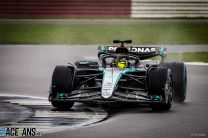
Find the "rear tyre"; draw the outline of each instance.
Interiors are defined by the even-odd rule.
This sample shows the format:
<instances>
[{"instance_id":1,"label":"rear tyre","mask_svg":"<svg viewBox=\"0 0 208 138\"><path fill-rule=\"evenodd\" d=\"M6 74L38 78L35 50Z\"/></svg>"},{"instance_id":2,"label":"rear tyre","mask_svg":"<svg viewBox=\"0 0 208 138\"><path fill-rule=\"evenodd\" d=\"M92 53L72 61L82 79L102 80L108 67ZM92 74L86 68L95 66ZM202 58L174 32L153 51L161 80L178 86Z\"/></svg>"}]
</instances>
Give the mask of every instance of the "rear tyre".
<instances>
[{"instance_id":1,"label":"rear tyre","mask_svg":"<svg viewBox=\"0 0 208 138\"><path fill-rule=\"evenodd\" d=\"M181 103L185 101L186 97L187 83L187 73L185 64L181 62L165 62L161 64L162 67L166 67L170 69L172 72L173 82L174 88L174 92L175 92L174 94L176 103L177 102L181 102Z\"/></svg>"},{"instance_id":2,"label":"rear tyre","mask_svg":"<svg viewBox=\"0 0 208 138\"><path fill-rule=\"evenodd\" d=\"M168 110L172 107L173 99L172 79L172 78L170 69L166 68L160 68L162 67L154 69L149 72L149 77L148 81L149 87L149 94L152 95L157 95L161 96L166 100L162 103L154 103L150 104L150 107L154 110Z\"/></svg>"},{"instance_id":3,"label":"rear tyre","mask_svg":"<svg viewBox=\"0 0 208 138\"><path fill-rule=\"evenodd\" d=\"M57 93L71 93L71 89L73 85L74 75L74 69L68 66L56 66L53 73L52 77L51 92L49 96L49 100L50 100L53 106L54 107L65 110L71 108L73 106L74 102L58 101L53 101L53 98L57 98Z\"/></svg>"}]
</instances>

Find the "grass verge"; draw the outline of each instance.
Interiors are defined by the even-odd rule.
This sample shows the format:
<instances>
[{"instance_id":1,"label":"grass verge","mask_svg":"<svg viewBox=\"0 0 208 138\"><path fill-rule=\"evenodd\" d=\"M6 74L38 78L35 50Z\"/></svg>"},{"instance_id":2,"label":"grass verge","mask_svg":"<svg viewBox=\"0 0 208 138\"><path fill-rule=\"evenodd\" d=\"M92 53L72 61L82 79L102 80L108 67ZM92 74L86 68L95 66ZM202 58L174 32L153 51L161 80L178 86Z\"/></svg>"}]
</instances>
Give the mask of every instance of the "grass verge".
<instances>
[{"instance_id":1,"label":"grass verge","mask_svg":"<svg viewBox=\"0 0 208 138\"><path fill-rule=\"evenodd\" d=\"M0 24L0 44L102 44L111 43L113 39L132 39L135 44L208 44L208 24L204 23L165 23L148 23L126 24Z\"/></svg>"}]
</instances>

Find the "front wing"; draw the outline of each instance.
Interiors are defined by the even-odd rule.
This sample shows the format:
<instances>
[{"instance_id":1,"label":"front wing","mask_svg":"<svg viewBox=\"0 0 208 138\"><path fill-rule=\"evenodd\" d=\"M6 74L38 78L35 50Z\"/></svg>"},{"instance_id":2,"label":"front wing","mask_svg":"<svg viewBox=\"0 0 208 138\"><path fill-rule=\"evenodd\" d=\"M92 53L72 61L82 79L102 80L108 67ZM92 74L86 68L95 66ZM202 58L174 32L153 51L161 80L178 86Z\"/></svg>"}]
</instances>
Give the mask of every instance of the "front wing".
<instances>
[{"instance_id":1,"label":"front wing","mask_svg":"<svg viewBox=\"0 0 208 138\"><path fill-rule=\"evenodd\" d=\"M139 103L164 103L165 101L163 98L163 96L155 95L147 95L146 93L140 92L136 92L128 93L116 91L110 98L103 98L100 91L77 91L71 94L63 93L57 93L57 94L56 98L50 99L48 100L53 101L59 101L72 102L91 103L96 103L100 104L105 103L120 102Z\"/></svg>"}]
</instances>

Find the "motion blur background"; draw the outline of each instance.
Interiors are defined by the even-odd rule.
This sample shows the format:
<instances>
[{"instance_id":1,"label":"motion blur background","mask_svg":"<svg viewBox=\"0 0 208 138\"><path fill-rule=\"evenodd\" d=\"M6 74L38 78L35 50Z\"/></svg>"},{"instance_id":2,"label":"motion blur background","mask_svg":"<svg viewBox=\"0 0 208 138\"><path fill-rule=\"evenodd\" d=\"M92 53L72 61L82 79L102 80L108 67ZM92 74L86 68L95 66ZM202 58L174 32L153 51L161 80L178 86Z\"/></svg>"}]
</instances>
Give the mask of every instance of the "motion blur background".
<instances>
[{"instance_id":1,"label":"motion blur background","mask_svg":"<svg viewBox=\"0 0 208 138\"><path fill-rule=\"evenodd\" d=\"M183 17L181 18L188 17L208 17L208 0L0 0L0 15L4 17L18 17L16 18L25 17L29 17L33 18L37 17L42 18L50 17L55 18L53 17L62 18L64 17L69 18L79 18L83 17L92 18L98 17L99 18L162 18Z\"/></svg>"},{"instance_id":2,"label":"motion blur background","mask_svg":"<svg viewBox=\"0 0 208 138\"><path fill-rule=\"evenodd\" d=\"M0 0L0 44L33 44L68 45L88 45L111 44L113 39L132 39L134 44L141 45L195 45L196 48L201 49L195 52L202 52L200 53L184 53L184 57L180 52L180 59L177 55L173 55L174 59L185 61L199 61L208 62L207 48L202 49L198 45L206 46L208 43L208 0Z\"/></svg>"},{"instance_id":3,"label":"motion blur background","mask_svg":"<svg viewBox=\"0 0 208 138\"><path fill-rule=\"evenodd\" d=\"M55 128L53 133L44 134L45 137L81 137L85 138L100 137L145 137L168 138L183 137L181 138L200 136L206 137L208 125L207 118L208 114L207 103L207 89L208 35L208 0L0 0L0 99L2 94L36 96L43 98L48 105L43 105L42 101L31 101L23 97L24 100L18 99L25 104L24 99L31 105L38 105L29 107L33 116L37 109L39 117L23 118L18 113L25 114L24 110L20 109L15 106L7 106L0 109L0 127L2 127L2 120L11 126L15 127L14 123L7 123L19 117L22 121L16 122L16 126ZM154 112L147 108L143 107L124 107L107 110L108 116L103 122L75 129L58 132L54 126L58 124L58 127L70 127L74 121L80 123L75 114L81 110L74 110L66 111L65 117L72 118L67 125L64 119L61 112L53 111L52 106L47 101L48 93L53 70L56 65L62 65L84 59L97 59L97 45L112 45L112 39L133 39L133 45L140 46L156 46L168 48L167 60L182 61L187 65L188 79L187 98L184 104L174 104L173 108L167 112ZM60 118L56 118L58 113ZM72 117L67 115L72 113Z\"/></svg>"}]
</instances>

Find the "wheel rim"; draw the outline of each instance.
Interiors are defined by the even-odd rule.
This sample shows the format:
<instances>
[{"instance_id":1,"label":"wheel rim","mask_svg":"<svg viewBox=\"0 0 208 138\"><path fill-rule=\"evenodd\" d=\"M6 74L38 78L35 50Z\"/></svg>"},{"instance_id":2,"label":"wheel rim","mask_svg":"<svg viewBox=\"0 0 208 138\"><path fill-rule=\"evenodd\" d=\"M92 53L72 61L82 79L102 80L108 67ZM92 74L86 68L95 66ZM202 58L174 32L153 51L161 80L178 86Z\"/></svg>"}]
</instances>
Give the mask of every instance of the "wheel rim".
<instances>
[{"instance_id":1,"label":"wheel rim","mask_svg":"<svg viewBox=\"0 0 208 138\"><path fill-rule=\"evenodd\" d=\"M173 101L173 93L172 84L172 80L170 76L167 82L166 80L164 91L165 91L165 99L167 105L169 101L171 104Z\"/></svg>"}]
</instances>

